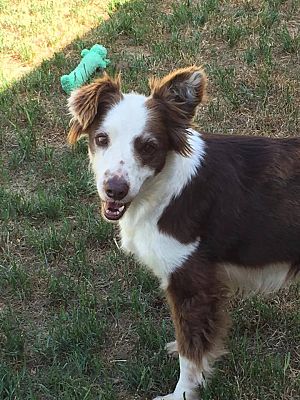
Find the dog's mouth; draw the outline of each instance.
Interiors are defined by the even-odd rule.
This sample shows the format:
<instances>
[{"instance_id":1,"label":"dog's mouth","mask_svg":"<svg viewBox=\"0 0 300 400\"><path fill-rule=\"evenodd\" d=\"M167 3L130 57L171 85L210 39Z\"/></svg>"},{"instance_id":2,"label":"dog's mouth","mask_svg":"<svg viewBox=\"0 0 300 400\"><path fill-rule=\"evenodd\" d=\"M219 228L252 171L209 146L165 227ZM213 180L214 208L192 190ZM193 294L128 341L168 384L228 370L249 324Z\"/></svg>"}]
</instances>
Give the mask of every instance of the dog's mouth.
<instances>
[{"instance_id":1,"label":"dog's mouth","mask_svg":"<svg viewBox=\"0 0 300 400\"><path fill-rule=\"evenodd\" d=\"M129 204L130 203L124 204L113 201L102 201L102 213L105 218L110 221L116 221L120 219L124 214Z\"/></svg>"}]
</instances>

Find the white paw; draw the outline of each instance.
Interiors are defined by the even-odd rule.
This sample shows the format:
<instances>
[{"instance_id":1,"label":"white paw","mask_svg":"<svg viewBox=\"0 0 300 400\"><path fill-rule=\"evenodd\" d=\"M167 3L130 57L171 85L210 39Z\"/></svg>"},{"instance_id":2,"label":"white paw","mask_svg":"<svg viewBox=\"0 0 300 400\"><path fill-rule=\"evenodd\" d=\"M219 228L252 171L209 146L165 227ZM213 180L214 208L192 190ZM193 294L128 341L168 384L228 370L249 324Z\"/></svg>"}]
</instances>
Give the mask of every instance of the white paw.
<instances>
[{"instance_id":1,"label":"white paw","mask_svg":"<svg viewBox=\"0 0 300 400\"><path fill-rule=\"evenodd\" d=\"M176 339L175 341L167 343L165 347L165 349L169 355L174 357L178 356L178 351Z\"/></svg>"},{"instance_id":2,"label":"white paw","mask_svg":"<svg viewBox=\"0 0 300 400\"><path fill-rule=\"evenodd\" d=\"M164 396L159 396L152 400L198 400L200 399L198 395L197 391L189 391L179 394L172 393Z\"/></svg>"}]
</instances>

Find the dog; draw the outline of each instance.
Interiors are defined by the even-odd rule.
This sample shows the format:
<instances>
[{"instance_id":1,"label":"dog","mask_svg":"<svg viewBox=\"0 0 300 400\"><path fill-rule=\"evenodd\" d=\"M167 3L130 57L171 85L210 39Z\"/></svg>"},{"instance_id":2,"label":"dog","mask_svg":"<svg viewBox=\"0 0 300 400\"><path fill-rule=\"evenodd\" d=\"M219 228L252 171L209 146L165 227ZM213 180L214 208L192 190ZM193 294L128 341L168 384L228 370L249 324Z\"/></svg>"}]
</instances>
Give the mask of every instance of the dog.
<instances>
[{"instance_id":1,"label":"dog","mask_svg":"<svg viewBox=\"0 0 300 400\"><path fill-rule=\"evenodd\" d=\"M89 156L102 206L102 215L107 221L119 223L122 249L133 254L157 276L166 295L175 327L176 341L168 345L169 352L179 352L180 377L173 393L155 398L158 400L198 400L198 389L210 372L214 361L225 352L224 342L230 325L225 303L232 292L271 292L279 289L300 275L300 138L275 139L263 137L244 136L208 135L197 132L193 124L196 109L206 96L207 77L202 67L192 66L174 71L161 79L153 78L149 81L151 94L146 96L135 93L122 94L120 76L113 78L106 74L101 78L71 93L68 103L72 118L68 140L72 145L83 135L87 135L89 142Z\"/></svg>"}]
</instances>

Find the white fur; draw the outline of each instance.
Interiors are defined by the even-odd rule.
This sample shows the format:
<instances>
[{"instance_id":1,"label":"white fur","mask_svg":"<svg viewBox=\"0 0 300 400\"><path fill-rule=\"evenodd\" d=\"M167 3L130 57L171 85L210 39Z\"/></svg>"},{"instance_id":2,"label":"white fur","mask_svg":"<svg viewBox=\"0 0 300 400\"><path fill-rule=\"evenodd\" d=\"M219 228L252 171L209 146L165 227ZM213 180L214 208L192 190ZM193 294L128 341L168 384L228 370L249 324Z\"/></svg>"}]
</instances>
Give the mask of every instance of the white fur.
<instances>
[{"instance_id":1,"label":"white fur","mask_svg":"<svg viewBox=\"0 0 300 400\"><path fill-rule=\"evenodd\" d=\"M170 356L178 356L178 347L176 339L175 341L170 342L165 345L165 349Z\"/></svg>"},{"instance_id":2,"label":"white fur","mask_svg":"<svg viewBox=\"0 0 300 400\"><path fill-rule=\"evenodd\" d=\"M74 107L74 104L76 104L76 100L78 95L79 95L80 89L77 89L72 91L69 98L67 103L68 105L69 112L74 119L77 119L82 125L82 120L80 117L80 115L78 115ZM70 124L72 121L71 119Z\"/></svg>"},{"instance_id":3,"label":"white fur","mask_svg":"<svg viewBox=\"0 0 300 400\"><path fill-rule=\"evenodd\" d=\"M204 380L203 375L200 369L196 364L184 357L179 355L180 371L180 376L174 392L168 395L160 397L157 397L153 400L183 400L185 395L186 400L198 400L198 387L204 384Z\"/></svg>"},{"instance_id":4,"label":"white fur","mask_svg":"<svg viewBox=\"0 0 300 400\"><path fill-rule=\"evenodd\" d=\"M140 191L120 221L122 247L127 251L136 255L142 263L148 266L161 281L163 287L167 286L169 275L185 261L195 250L199 244L200 238L191 244L183 244L172 237L159 231L157 223L164 210L172 199L179 195L195 174L204 156L204 146L203 141L196 131L190 130L189 141L193 149L192 155L188 157L184 157L174 152L170 152L167 158L166 163L162 171L156 176L145 182Z\"/></svg>"},{"instance_id":5,"label":"white fur","mask_svg":"<svg viewBox=\"0 0 300 400\"><path fill-rule=\"evenodd\" d=\"M167 286L169 275L185 261L195 250L199 243L199 239L192 243L182 244L174 238L159 231L157 223L164 210L173 198L178 196L196 173L204 154L204 143L197 131L189 130L188 140L193 150L191 155L187 157L178 154L173 151L169 153L163 170L155 176L151 168L141 165L134 155L134 139L142 134L146 136L150 133L144 131L147 122L151 116L145 105L146 96L131 93L125 94L123 99L109 111L98 130L108 133L110 145L106 148L96 148L94 154L89 152L92 168L95 174L99 195L102 200L107 200L104 188L105 180L114 175L124 176L130 187L129 193L121 202L132 201L129 207L120 221L122 247L127 251L134 254L144 264L150 268L161 281L163 287Z\"/></svg>"},{"instance_id":6,"label":"white fur","mask_svg":"<svg viewBox=\"0 0 300 400\"><path fill-rule=\"evenodd\" d=\"M135 93L124 94L124 98L117 104L110 109L98 130L107 133L109 137L109 146L105 148L96 147L94 155L89 151L92 168L95 174L97 187L101 200L106 200L106 194L104 190L104 182L112 176L119 176L125 178L129 185L130 189L128 195L123 200L125 203L135 197L145 179L153 175L153 171L149 167L140 165L134 154L134 139L142 133L149 117L145 103L146 97Z\"/></svg>"},{"instance_id":7,"label":"white fur","mask_svg":"<svg viewBox=\"0 0 300 400\"><path fill-rule=\"evenodd\" d=\"M201 83L201 81L203 78L202 74L200 71L196 71L192 73L187 82L186 87L186 91L185 95L187 99L188 100L193 102L196 96L196 90L200 87Z\"/></svg>"},{"instance_id":8,"label":"white fur","mask_svg":"<svg viewBox=\"0 0 300 400\"><path fill-rule=\"evenodd\" d=\"M263 293L268 294L278 290L284 286L287 282L288 274L291 266L288 264L280 264L268 265L261 268L249 268L228 264L222 264L222 265L226 272L229 279L229 283L232 288L244 294L248 294Z\"/></svg>"}]
</instances>

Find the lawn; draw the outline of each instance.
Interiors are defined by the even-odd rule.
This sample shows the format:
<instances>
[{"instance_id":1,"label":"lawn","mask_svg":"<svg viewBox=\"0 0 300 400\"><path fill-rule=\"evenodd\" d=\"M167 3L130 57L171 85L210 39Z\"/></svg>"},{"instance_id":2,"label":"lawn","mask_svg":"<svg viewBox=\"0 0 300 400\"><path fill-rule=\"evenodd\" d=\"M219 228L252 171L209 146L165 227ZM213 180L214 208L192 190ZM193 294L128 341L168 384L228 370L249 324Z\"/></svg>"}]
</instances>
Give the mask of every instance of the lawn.
<instances>
[{"instance_id":1,"label":"lawn","mask_svg":"<svg viewBox=\"0 0 300 400\"><path fill-rule=\"evenodd\" d=\"M148 92L147 79L150 74L161 75L177 67L193 64L203 64L209 76L209 97L206 105L200 109L195 119L200 130L210 133L260 135L276 137L300 135L300 0L258 0L146 1L28 0L18 1L0 0L0 330L0 399L23 400L146 400L172 389L178 375L177 360L168 358L163 346L174 337L170 317L157 281L143 268L121 253L117 245L118 231L100 219L98 198L88 166L86 142L82 141L73 149L66 145L69 118L66 107L67 98L60 88L59 77L74 68L78 62L81 49L99 42L107 47L112 62L108 72L122 71L124 91L131 89ZM217 363L215 373L208 388L202 390L202 400L300 400L300 308L299 285L267 298L236 299L231 303L233 324L228 344L230 353Z\"/></svg>"}]
</instances>

